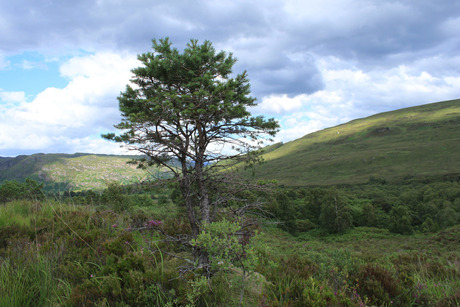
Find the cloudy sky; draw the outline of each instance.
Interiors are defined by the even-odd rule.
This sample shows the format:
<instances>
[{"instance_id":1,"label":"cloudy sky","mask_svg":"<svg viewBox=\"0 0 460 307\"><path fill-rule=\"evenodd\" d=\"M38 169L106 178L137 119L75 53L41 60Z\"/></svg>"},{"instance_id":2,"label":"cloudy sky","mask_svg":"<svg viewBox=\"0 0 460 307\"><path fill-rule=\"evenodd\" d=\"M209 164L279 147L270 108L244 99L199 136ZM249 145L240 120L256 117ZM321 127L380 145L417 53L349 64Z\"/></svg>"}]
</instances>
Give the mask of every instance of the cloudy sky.
<instances>
[{"instance_id":1,"label":"cloudy sky","mask_svg":"<svg viewBox=\"0 0 460 307\"><path fill-rule=\"evenodd\" d=\"M282 128L276 140L286 142L317 130L381 112L433 102L460 98L460 1L456 0L297 0L232 1L142 0L17 0L0 2L0 156L15 156L20 154L89 152L94 153L120 153L119 145L102 140L99 134L109 132L120 119L117 97L131 78L131 69L138 66L136 55L151 50L151 39L169 37L177 48L182 49L191 38L212 41L216 49L231 52L239 59L233 71L237 73L247 70L251 83L252 93L259 101L252 113L278 118Z\"/></svg>"}]
</instances>

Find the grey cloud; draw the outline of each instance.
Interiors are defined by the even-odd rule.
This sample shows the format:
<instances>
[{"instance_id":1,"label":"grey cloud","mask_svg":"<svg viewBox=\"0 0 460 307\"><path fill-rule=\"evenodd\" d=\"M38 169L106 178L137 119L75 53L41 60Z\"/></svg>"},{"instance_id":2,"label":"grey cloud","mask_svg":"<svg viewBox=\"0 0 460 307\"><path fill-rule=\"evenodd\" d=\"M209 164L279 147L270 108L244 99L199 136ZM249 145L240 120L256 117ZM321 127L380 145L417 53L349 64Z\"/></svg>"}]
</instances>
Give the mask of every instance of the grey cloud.
<instances>
[{"instance_id":1,"label":"grey cloud","mask_svg":"<svg viewBox=\"0 0 460 307\"><path fill-rule=\"evenodd\" d=\"M27 49L41 49L45 52L52 52L56 49L82 49L93 51L104 49L126 50L137 53L148 51L151 46L151 39L169 36L176 45L183 47L190 38L209 39L218 47L230 47L239 61L235 71L248 70L255 95L267 95L271 93L285 93L291 95L314 92L323 88L321 76L313 61L306 59L294 61L288 54L315 54L319 56L334 56L349 61L354 61L358 67L366 69L378 66L384 68L410 63L441 54L451 56L458 52L459 40L446 30L446 24L459 16L460 2L454 0L380 1L350 1L347 6L335 7L340 2L324 1L321 5L318 18L307 14L305 18L294 18L285 8L287 2L283 1L164 1L139 0L133 1L102 1L16 0L6 1L0 6L0 15L4 26L0 28L1 45L0 49L5 55ZM310 11L310 3L298 2L298 13ZM434 75L438 67L427 65Z\"/></svg>"},{"instance_id":2,"label":"grey cloud","mask_svg":"<svg viewBox=\"0 0 460 307\"><path fill-rule=\"evenodd\" d=\"M78 43L79 37L79 32L86 28L88 31L91 26L87 18L91 8L90 1L77 1L73 2L63 1L34 1L20 0L13 1L3 2L0 11L4 26L0 30L2 41L2 49L6 52L13 52L30 48L47 48L60 47L63 42L71 42Z\"/></svg>"},{"instance_id":3,"label":"grey cloud","mask_svg":"<svg viewBox=\"0 0 460 307\"><path fill-rule=\"evenodd\" d=\"M290 63L280 68L271 69L269 68L264 68L256 71L251 75L254 80L252 88L254 93L258 96L261 97L272 94L286 94L289 96L293 96L305 93L310 94L323 88L323 84L321 74L316 67L314 63L302 63L290 62Z\"/></svg>"},{"instance_id":4,"label":"grey cloud","mask_svg":"<svg viewBox=\"0 0 460 307\"><path fill-rule=\"evenodd\" d=\"M442 32L442 26L448 19L459 14L460 10L460 2L450 1L408 1L404 2L384 1L371 2L373 7L368 10L355 10L361 14L350 15L350 19L342 26L349 31L326 31L324 36L316 38L320 43L312 47L319 53L337 55L344 58L353 58L359 61L368 62L374 65L378 63L393 65L398 65L393 60L393 55L404 54L409 56L399 59L403 62L414 58L414 55L424 54L428 51L435 50L436 46L442 45L447 39Z\"/></svg>"},{"instance_id":5,"label":"grey cloud","mask_svg":"<svg viewBox=\"0 0 460 307\"><path fill-rule=\"evenodd\" d=\"M3 39L2 49L8 51L38 47L43 49L61 47L91 47L95 49L106 48L117 48L133 50L143 50L150 45L150 39L167 36L173 37L175 42L184 43L190 38L195 38L217 40L224 39L233 33L251 32L257 28L256 24L263 19L261 12L255 5L235 2L181 1L168 2L144 0L134 1L93 1L89 0L79 1L35 1L20 0L4 4L0 9L0 14L4 20L5 27L1 31Z\"/></svg>"},{"instance_id":6,"label":"grey cloud","mask_svg":"<svg viewBox=\"0 0 460 307\"><path fill-rule=\"evenodd\" d=\"M2 49L11 50L40 46L44 49L51 40L54 44L77 46L81 44L102 48L103 46L136 49L149 45L149 40L154 37L171 36L182 43L192 37L221 41L240 36L272 37L273 31L280 31L286 36L284 48L312 48L326 53L370 57L379 57L394 53L425 48L441 43L446 38L440 33L443 23L450 18L457 16L460 9L460 3L452 0L433 1L429 0L409 1L353 1L353 6L345 12L335 11L335 7L327 7L327 0L324 8L330 16L323 23L306 19L296 23L292 22L290 16L283 11L283 1L252 2L248 1L176 1L172 2L150 1L94 1L90 0L76 1L37 1L17 0L2 3L0 13L5 25L2 30ZM308 5L304 8L298 8L308 10Z\"/></svg>"}]
</instances>

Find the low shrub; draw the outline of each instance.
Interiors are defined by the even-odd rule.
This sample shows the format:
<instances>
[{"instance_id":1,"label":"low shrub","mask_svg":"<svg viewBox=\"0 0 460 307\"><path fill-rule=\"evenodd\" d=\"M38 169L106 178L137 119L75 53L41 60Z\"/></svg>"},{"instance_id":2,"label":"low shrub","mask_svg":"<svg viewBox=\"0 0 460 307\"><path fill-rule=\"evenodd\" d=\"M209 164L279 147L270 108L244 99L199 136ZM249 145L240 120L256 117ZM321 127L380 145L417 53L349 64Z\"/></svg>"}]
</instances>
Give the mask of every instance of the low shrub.
<instances>
[{"instance_id":1,"label":"low shrub","mask_svg":"<svg viewBox=\"0 0 460 307\"><path fill-rule=\"evenodd\" d=\"M357 291L363 296L367 297L371 303L378 305L387 305L394 304L400 306L409 304L408 292L400 281L390 272L386 269L378 265L371 264L367 264L362 266L356 276L357 284Z\"/></svg>"}]
</instances>

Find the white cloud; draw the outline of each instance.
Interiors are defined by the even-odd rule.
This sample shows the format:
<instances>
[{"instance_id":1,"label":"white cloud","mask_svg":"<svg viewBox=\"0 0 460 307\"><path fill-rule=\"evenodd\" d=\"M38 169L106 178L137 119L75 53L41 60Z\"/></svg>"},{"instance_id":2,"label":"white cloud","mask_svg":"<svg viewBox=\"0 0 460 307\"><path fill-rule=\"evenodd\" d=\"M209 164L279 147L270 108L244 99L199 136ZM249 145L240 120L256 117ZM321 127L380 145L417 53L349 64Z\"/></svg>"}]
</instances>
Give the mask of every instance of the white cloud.
<instances>
[{"instance_id":1,"label":"white cloud","mask_svg":"<svg viewBox=\"0 0 460 307\"><path fill-rule=\"evenodd\" d=\"M24 92L20 91L16 91L12 92L4 91L0 88L0 121L5 121L3 114L9 109L15 107L19 104L23 103L26 101L26 97Z\"/></svg>"},{"instance_id":2,"label":"white cloud","mask_svg":"<svg viewBox=\"0 0 460 307\"><path fill-rule=\"evenodd\" d=\"M357 116L365 113L369 115L380 112L426 103L458 98L460 94L460 89L457 85L460 79L456 73L452 71L442 75L437 76L418 65L424 61L422 60L390 68L377 67L373 69L363 70L350 65L347 68L344 62L335 64L327 59L321 59L318 63L326 85L324 91L328 93L335 92L341 103L349 102L349 114L353 113ZM315 93L310 97L315 97L319 93Z\"/></svg>"},{"instance_id":3,"label":"white cloud","mask_svg":"<svg viewBox=\"0 0 460 307\"><path fill-rule=\"evenodd\" d=\"M254 112L258 113L269 114L284 114L288 112L294 112L302 108L303 99L307 95L300 95L290 98L286 94L282 95L273 95L267 96L263 98L261 103L260 103L254 108Z\"/></svg>"},{"instance_id":4,"label":"white cloud","mask_svg":"<svg viewBox=\"0 0 460 307\"><path fill-rule=\"evenodd\" d=\"M311 112L304 112L306 113L297 114L290 116L283 117L280 121L283 128L276 137L275 141L280 142L278 141L286 142L294 140L304 136L310 133L320 130L324 128L333 126L338 124L339 118L328 115L329 116L323 116L319 113Z\"/></svg>"},{"instance_id":5,"label":"white cloud","mask_svg":"<svg viewBox=\"0 0 460 307\"><path fill-rule=\"evenodd\" d=\"M279 118L283 127L277 138L286 141L316 130L356 118L394 109L460 97L459 74L460 58L458 54L460 18L459 14L460 2L449 0L427 1L310 0L224 1L174 1L166 2L146 0L138 0L135 6L125 1L57 1L44 3L39 1L18 0L5 2L0 13L0 35L2 42L0 53L0 72L13 72L21 65L9 64L8 57L14 64L25 50L42 54L45 58L51 56L60 59L69 55L90 52L95 54L71 58L61 66L60 73L70 81L65 88L49 88L30 100L24 87L25 94L3 92L0 110L0 146L19 146L30 148L55 148L59 143L74 149L73 145L103 147L102 143L94 142L101 130L106 131L119 119L116 97L130 78L129 68L137 65L134 55L122 54L128 50L135 53L148 51L151 38L171 37L175 47L182 49L189 38L210 39L217 49L232 52L239 59L234 70L235 74L247 69L253 92L260 102L254 111ZM41 63L22 62L24 68L32 68Z\"/></svg>"},{"instance_id":6,"label":"white cloud","mask_svg":"<svg viewBox=\"0 0 460 307\"><path fill-rule=\"evenodd\" d=\"M18 103L23 102L26 100L25 93L21 91L17 91L11 92L2 91L2 89L0 89L0 99L4 102L8 104L11 103Z\"/></svg>"},{"instance_id":7,"label":"white cloud","mask_svg":"<svg viewBox=\"0 0 460 307\"><path fill-rule=\"evenodd\" d=\"M24 60L21 64L21 68L25 70L40 69L47 69L47 67L45 63L41 62L37 62L26 60Z\"/></svg>"},{"instance_id":8,"label":"white cloud","mask_svg":"<svg viewBox=\"0 0 460 307\"><path fill-rule=\"evenodd\" d=\"M87 137L83 137L81 138L76 138L74 139L68 138L64 140L66 142L67 148L71 148L71 152L79 152L101 154L138 154L128 151L126 148L122 147L118 144L110 142L104 140L99 137L95 138Z\"/></svg>"},{"instance_id":9,"label":"white cloud","mask_svg":"<svg viewBox=\"0 0 460 307\"><path fill-rule=\"evenodd\" d=\"M377 69L365 71L335 58L319 58L317 62L325 84L324 89L308 95L304 94L290 98L285 95L272 96L264 97L262 101L257 107L257 112L277 116L281 125L281 132L276 136L277 141L290 141L315 131L347 122L353 119L372 115L381 112L433 102L452 99L460 97L460 77L455 74L437 77L426 71L420 70L416 63L411 66L398 66L391 69Z\"/></svg>"},{"instance_id":10,"label":"white cloud","mask_svg":"<svg viewBox=\"0 0 460 307\"><path fill-rule=\"evenodd\" d=\"M39 94L30 102L24 101L24 93L10 93L0 92L0 98L14 100L22 103L1 111L2 120L0 124L0 149L14 148L48 152L50 148L67 151L71 148L82 152L85 148L99 153L101 149L119 152L118 145L110 144L100 139L98 135L102 129L108 129L119 121L118 105L116 97L129 81L131 74L130 70L139 65L135 55L119 55L111 53L99 53L83 57L72 58L61 66L61 73L71 80L65 88L49 88ZM89 138L88 135L97 135Z\"/></svg>"}]
</instances>

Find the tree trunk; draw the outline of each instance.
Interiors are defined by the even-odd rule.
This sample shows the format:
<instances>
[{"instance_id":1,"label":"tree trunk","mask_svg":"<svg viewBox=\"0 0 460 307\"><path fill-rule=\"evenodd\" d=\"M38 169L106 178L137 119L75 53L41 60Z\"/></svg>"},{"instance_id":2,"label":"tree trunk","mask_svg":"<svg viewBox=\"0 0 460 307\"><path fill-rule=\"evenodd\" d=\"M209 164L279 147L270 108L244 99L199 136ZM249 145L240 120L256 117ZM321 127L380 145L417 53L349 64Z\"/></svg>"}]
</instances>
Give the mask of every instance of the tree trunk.
<instances>
[{"instance_id":1,"label":"tree trunk","mask_svg":"<svg viewBox=\"0 0 460 307\"><path fill-rule=\"evenodd\" d=\"M190 180L187 169L187 164L186 164L185 158L181 161L182 167L182 177L180 181L180 187L182 195L185 201L185 205L187 210L187 215L192 231L192 235L195 239L199 233L198 221L197 221L193 207L192 196L191 198L192 192L192 188Z\"/></svg>"},{"instance_id":2,"label":"tree trunk","mask_svg":"<svg viewBox=\"0 0 460 307\"><path fill-rule=\"evenodd\" d=\"M180 188L185 201L188 217L192 232L192 237L195 238L200 234L200 223L197 218L193 206L193 201L192 197L195 193L190 174L187 168L187 164L185 158L182 162L182 177L180 181ZM204 183L202 169L199 165L195 168L198 191L198 194L200 206L201 218L202 218L201 223L205 223L209 222L209 198ZM208 255L204 250L197 248L193 248L193 255L198 267L203 269L203 274L209 277L210 273L209 266L210 261L209 260Z\"/></svg>"},{"instance_id":3,"label":"tree trunk","mask_svg":"<svg viewBox=\"0 0 460 307\"><path fill-rule=\"evenodd\" d=\"M198 144L196 154L195 168L195 172L198 188L198 192L200 205L201 221L202 225L210 222L210 208L208 191L206 186L204 172L204 163L206 148L206 143L205 138L206 132L203 126L200 122L197 122L198 140Z\"/></svg>"},{"instance_id":4,"label":"tree trunk","mask_svg":"<svg viewBox=\"0 0 460 307\"><path fill-rule=\"evenodd\" d=\"M245 285L246 272L243 268L242 284L240 292L239 307L241 307L243 303L243 299L244 295Z\"/></svg>"},{"instance_id":5,"label":"tree trunk","mask_svg":"<svg viewBox=\"0 0 460 307\"><path fill-rule=\"evenodd\" d=\"M203 224L211 222L210 219L210 206L208 192L205 186L204 182L199 182L203 179L198 179L199 183L200 203L200 208L202 221L201 221Z\"/></svg>"},{"instance_id":6,"label":"tree trunk","mask_svg":"<svg viewBox=\"0 0 460 307\"><path fill-rule=\"evenodd\" d=\"M198 190L198 194L201 217L200 225L206 224L210 222L210 207L208 191L206 187L205 180L203 173L203 164L202 159L199 159L195 166L196 177ZM198 267L203 269L203 274L209 278L210 276L210 272L209 267L210 261L207 253L203 250L197 249L195 256L195 260L198 260Z\"/></svg>"}]
</instances>

